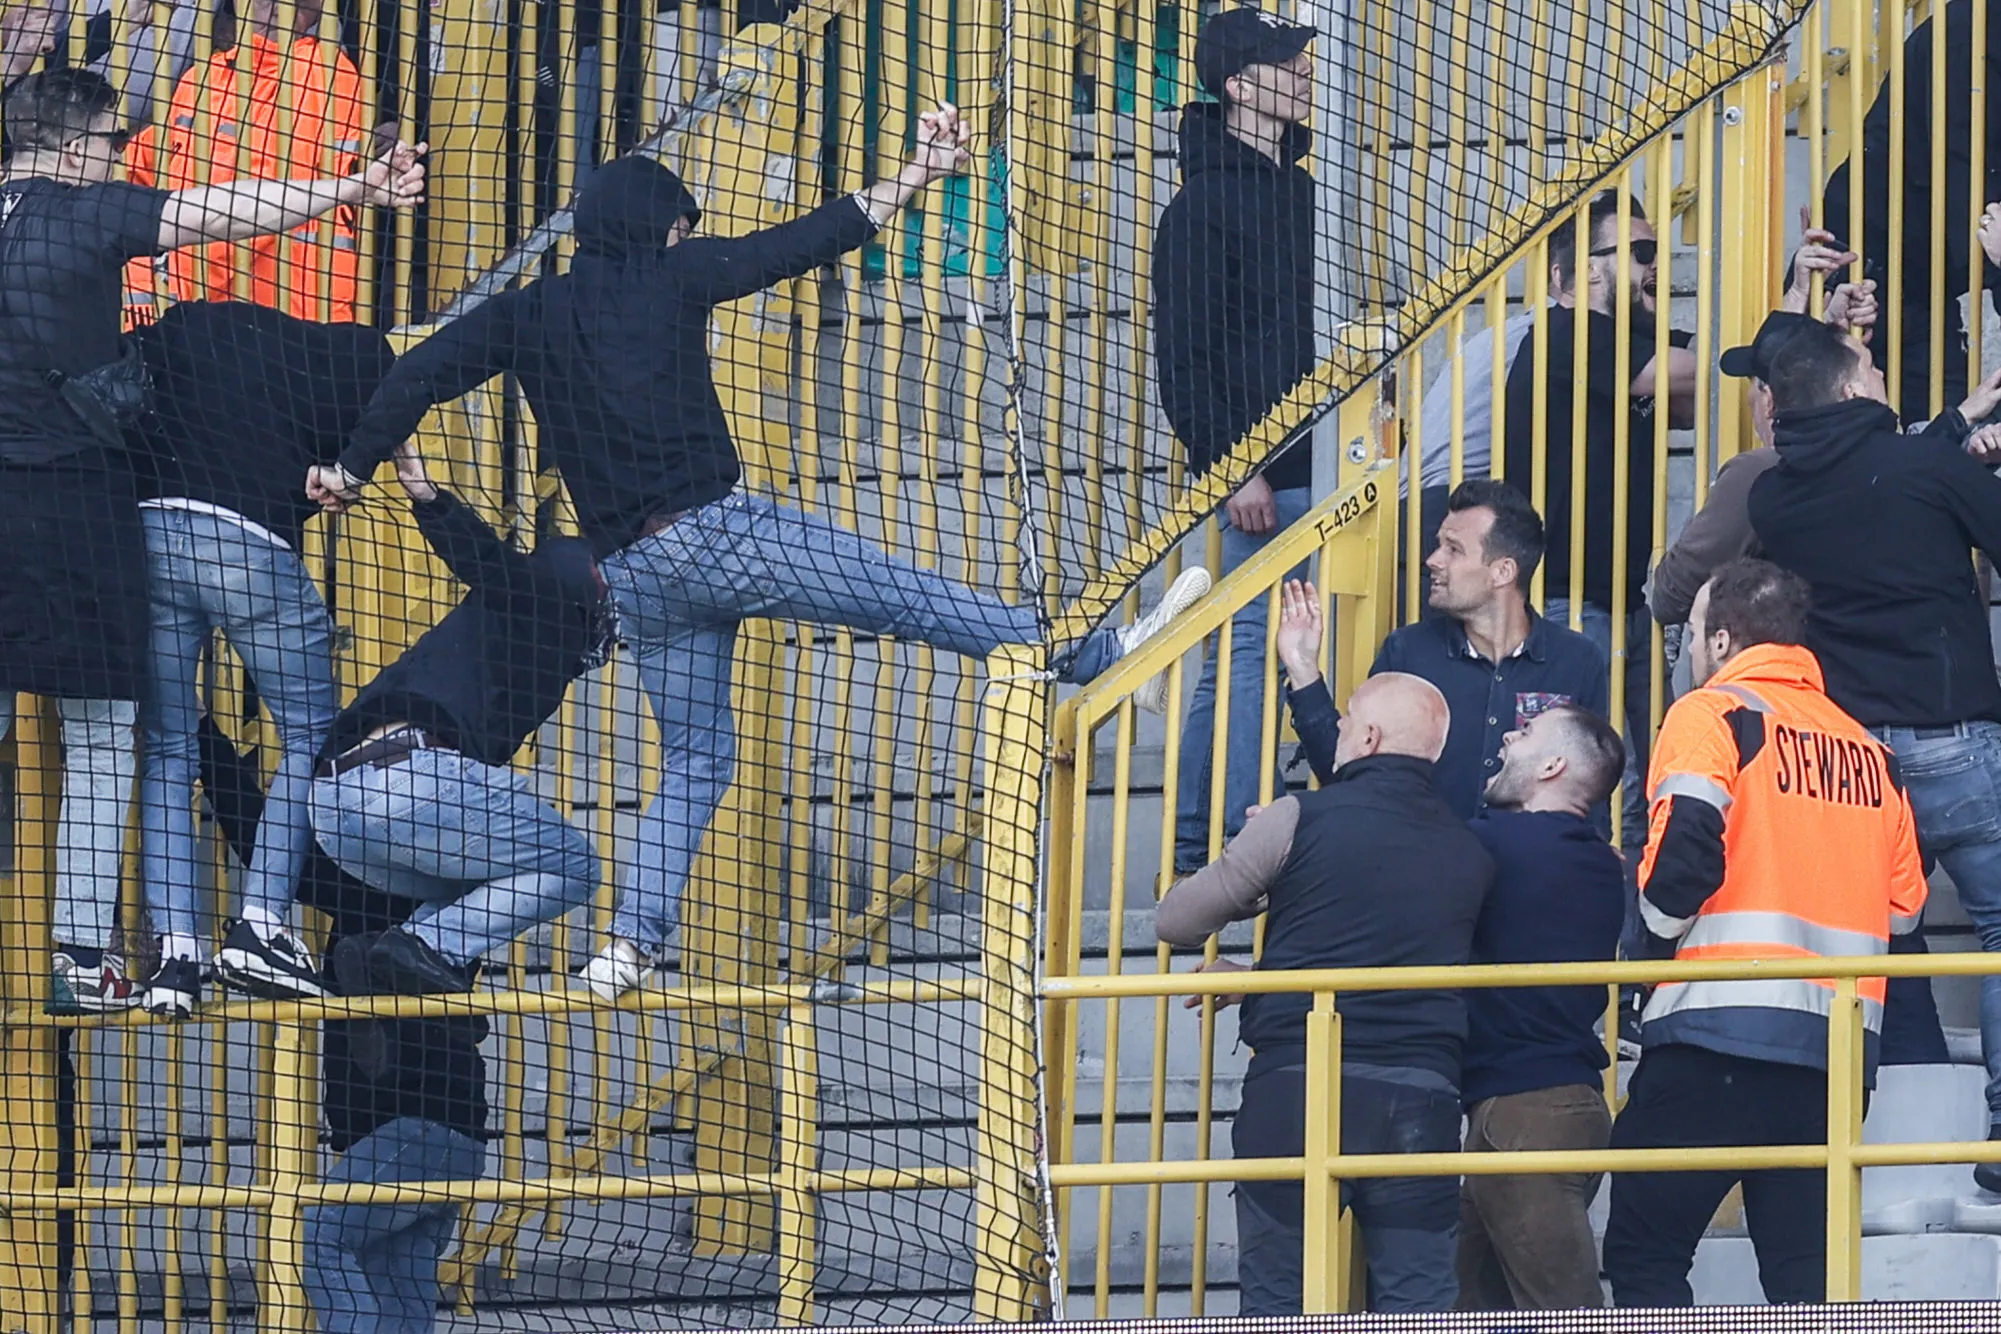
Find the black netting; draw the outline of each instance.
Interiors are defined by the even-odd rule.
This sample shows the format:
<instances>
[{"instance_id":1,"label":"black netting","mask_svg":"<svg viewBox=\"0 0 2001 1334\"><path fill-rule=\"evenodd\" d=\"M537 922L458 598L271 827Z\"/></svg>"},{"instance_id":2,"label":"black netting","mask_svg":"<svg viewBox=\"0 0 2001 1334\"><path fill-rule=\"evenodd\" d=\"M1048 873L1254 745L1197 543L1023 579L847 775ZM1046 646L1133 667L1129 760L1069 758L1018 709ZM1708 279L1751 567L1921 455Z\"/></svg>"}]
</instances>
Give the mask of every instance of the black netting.
<instances>
[{"instance_id":1,"label":"black netting","mask_svg":"<svg viewBox=\"0 0 2001 1334\"><path fill-rule=\"evenodd\" d=\"M1202 554L1168 556L1259 464L1276 491L1332 490L1348 443L1311 427L1627 154L1774 50L1797 5L1373 5L1287 15L1312 29L1319 76L1262 92L1266 126L1311 120L1315 143L1268 218L1226 236L1199 211L1170 244L1156 222L1183 176L1256 171L1193 70L1205 5L866 3L642 5L621 0L368 0L11 7L4 23L9 174L0 192L0 693L10 709L11 876L0 914L6 1069L2 1306L29 1328L580 1329L1019 1316L1044 1308L1052 1250L1036 976L1043 839L1051 705L1200 597Z\"/></svg>"}]
</instances>

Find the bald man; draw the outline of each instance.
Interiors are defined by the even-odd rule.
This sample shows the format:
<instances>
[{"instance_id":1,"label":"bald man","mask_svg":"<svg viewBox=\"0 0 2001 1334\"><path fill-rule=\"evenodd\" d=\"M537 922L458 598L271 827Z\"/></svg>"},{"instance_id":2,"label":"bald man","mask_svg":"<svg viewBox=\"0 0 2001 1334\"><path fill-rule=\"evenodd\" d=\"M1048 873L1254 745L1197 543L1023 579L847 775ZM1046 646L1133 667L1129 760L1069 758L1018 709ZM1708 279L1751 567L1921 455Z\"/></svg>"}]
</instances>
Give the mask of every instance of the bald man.
<instances>
[{"instance_id":1,"label":"bald man","mask_svg":"<svg viewBox=\"0 0 2001 1334\"><path fill-rule=\"evenodd\" d=\"M1451 724L1446 700L1429 681L1387 672L1358 686L1341 721L1332 780L1318 791L1280 798L1251 819L1218 861L1175 885L1157 907L1157 936L1172 946L1196 947L1231 922L1268 914L1261 970L1465 964L1495 868L1479 840L1437 794L1432 771ZM1341 1148L1348 1153L1453 1152L1460 1147L1460 1071L1468 1014L1458 991L1347 992L1336 997L1342 1021ZM1371 1311L1449 1311L1456 1301L1457 1177L1358 1179L1341 1187L1362 1226ZM1271 994L1245 999L1239 1033L1253 1050L1232 1132L1238 1157L1298 1155L1304 1146L1307 995ZM1241 1315L1299 1315L1303 1296L1303 1200L1299 1182L1239 1182L1236 1189Z\"/></svg>"}]
</instances>

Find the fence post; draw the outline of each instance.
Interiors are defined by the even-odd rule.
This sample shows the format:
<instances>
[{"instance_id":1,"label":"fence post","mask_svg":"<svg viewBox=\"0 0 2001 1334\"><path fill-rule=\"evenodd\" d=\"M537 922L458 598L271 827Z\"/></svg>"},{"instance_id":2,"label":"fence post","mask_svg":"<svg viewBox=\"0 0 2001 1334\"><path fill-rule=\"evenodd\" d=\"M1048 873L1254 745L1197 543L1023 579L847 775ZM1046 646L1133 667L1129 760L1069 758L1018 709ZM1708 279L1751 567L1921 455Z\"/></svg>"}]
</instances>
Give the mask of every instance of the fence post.
<instances>
[{"instance_id":1,"label":"fence post","mask_svg":"<svg viewBox=\"0 0 2001 1334\"><path fill-rule=\"evenodd\" d=\"M0 1003L10 1010L39 1011L45 1002L54 842L60 796L60 759L54 723L36 697L19 695L14 726L15 775L14 873L0 906ZM49 1026L0 1026L0 1160L5 1162L4 1181L9 1190L51 1189L56 1183L57 1030ZM52 1212L0 1211L0 1291L5 1291L8 1310L0 1315L0 1329L25 1334L55 1334L58 1312L57 1218Z\"/></svg>"},{"instance_id":2,"label":"fence post","mask_svg":"<svg viewBox=\"0 0 2001 1334\"><path fill-rule=\"evenodd\" d=\"M1042 675L1044 652L1039 646L1004 646L989 657L980 731L986 746L981 965L982 977L980 1079L975 1150L976 1267L973 1316L980 1321L1022 1321L1033 1317L1040 1261L1038 1044L1033 954L1043 767L1047 749L1048 684Z\"/></svg>"},{"instance_id":3,"label":"fence post","mask_svg":"<svg viewBox=\"0 0 2001 1334\"><path fill-rule=\"evenodd\" d=\"M1723 93L1720 216L1732 225L1733 244L1720 250L1720 335L1722 347L1747 345L1776 302L1777 269L1784 252L1774 230L1780 224L1778 201L1784 188L1783 154L1783 68L1770 64L1749 72ZM1740 451L1750 433L1746 399L1740 387L1734 386L1720 398L1716 456L1720 463Z\"/></svg>"},{"instance_id":4,"label":"fence post","mask_svg":"<svg viewBox=\"0 0 2001 1334\"><path fill-rule=\"evenodd\" d=\"M1853 1149L1862 1139L1863 1102L1861 1097L1864 1033L1857 978L1837 978L1829 1020L1827 1094L1827 1243L1826 1296L1830 1303L1861 1300L1861 1170L1854 1162Z\"/></svg>"},{"instance_id":5,"label":"fence post","mask_svg":"<svg viewBox=\"0 0 2001 1334\"><path fill-rule=\"evenodd\" d=\"M273 1068L269 1099L271 1143L269 1183L275 1196L267 1221L267 1282L258 1304L259 1328L281 1334L308 1328L301 1249L303 1241L302 1211L298 1198L299 1187L317 1178L315 1152L309 1146L318 1118L317 1096L319 1088L311 1052L316 1042L308 1024L273 1024Z\"/></svg>"},{"instance_id":6,"label":"fence post","mask_svg":"<svg viewBox=\"0 0 2001 1334\"><path fill-rule=\"evenodd\" d=\"M795 1005L787 1013L787 1021L780 1039L781 1084L779 1125L781 1138L778 1174L784 1182L777 1195L779 1301L777 1315L782 1324L803 1326L815 1323L815 1295L817 1202L812 1183L818 1167L817 1037L811 1005Z\"/></svg>"},{"instance_id":7,"label":"fence post","mask_svg":"<svg viewBox=\"0 0 2001 1334\"><path fill-rule=\"evenodd\" d=\"M1340 1022L1332 992L1315 994L1313 1008L1307 1018L1306 1116L1305 1122L1303 1311L1309 1315L1333 1313L1340 1309L1345 1274L1341 1220L1340 1179L1326 1161L1340 1153Z\"/></svg>"}]
</instances>

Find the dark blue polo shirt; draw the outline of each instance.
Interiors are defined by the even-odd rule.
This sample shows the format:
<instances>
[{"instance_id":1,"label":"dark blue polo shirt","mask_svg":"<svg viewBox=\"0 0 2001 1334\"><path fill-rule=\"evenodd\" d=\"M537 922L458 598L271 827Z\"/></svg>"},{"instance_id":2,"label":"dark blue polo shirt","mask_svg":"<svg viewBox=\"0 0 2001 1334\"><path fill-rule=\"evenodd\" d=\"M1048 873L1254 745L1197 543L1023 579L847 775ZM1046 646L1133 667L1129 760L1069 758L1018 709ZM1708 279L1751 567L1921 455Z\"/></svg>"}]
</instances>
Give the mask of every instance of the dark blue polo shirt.
<instances>
[{"instance_id":1,"label":"dark blue polo shirt","mask_svg":"<svg viewBox=\"0 0 2001 1334\"><path fill-rule=\"evenodd\" d=\"M1622 859L1586 820L1564 813L1487 810L1469 823L1493 860L1496 873L1475 928L1472 962L1482 964L1610 961L1615 957L1625 912L1626 894ZM1609 1059L1594 1026L1607 1008L1607 988L1587 985L1466 990L1469 1030L1463 1057L1461 1091L1467 1107L1488 1098L1565 1086L1596 1084Z\"/></svg>"},{"instance_id":2,"label":"dark blue polo shirt","mask_svg":"<svg viewBox=\"0 0 2001 1334\"><path fill-rule=\"evenodd\" d=\"M1445 748L1435 767L1436 785L1449 806L1465 820L1480 812L1485 784L1497 772L1503 736L1550 707L1573 702L1605 715L1608 711L1609 670L1603 653L1585 636L1532 613L1531 630L1518 650L1499 664L1486 661L1470 645L1458 621L1440 615L1397 630L1385 639L1370 673L1404 672L1432 682L1443 694L1450 709L1450 727ZM1332 771L1337 714L1323 679L1289 696L1296 729L1309 762L1324 783Z\"/></svg>"}]
</instances>

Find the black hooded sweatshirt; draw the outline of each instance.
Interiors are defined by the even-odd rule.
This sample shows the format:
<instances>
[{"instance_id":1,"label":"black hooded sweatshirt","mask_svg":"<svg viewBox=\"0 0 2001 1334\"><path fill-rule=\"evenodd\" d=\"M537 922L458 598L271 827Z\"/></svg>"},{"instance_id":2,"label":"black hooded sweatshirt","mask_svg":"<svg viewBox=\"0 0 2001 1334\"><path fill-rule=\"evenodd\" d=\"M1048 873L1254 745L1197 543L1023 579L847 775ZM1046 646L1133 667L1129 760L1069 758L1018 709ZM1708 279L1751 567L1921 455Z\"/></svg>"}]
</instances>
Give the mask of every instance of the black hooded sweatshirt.
<instances>
[{"instance_id":1,"label":"black hooded sweatshirt","mask_svg":"<svg viewBox=\"0 0 2001 1334\"><path fill-rule=\"evenodd\" d=\"M407 722L424 730L442 744L489 765L505 766L526 738L559 707L571 681L602 661L608 638L607 599L587 547L575 538L547 537L532 554L516 550L452 493L440 489L434 500L412 504L421 533L459 581L469 586L465 599L376 676L335 719L321 756L338 756L384 724Z\"/></svg>"},{"instance_id":2,"label":"black hooded sweatshirt","mask_svg":"<svg viewBox=\"0 0 2001 1334\"><path fill-rule=\"evenodd\" d=\"M651 516L716 502L737 484L741 468L712 376L708 351L712 309L828 264L865 243L877 228L852 195L836 199L792 221L739 238L694 238L669 247L665 242L677 220L699 216L694 199L671 171L648 158L629 156L595 170L574 211L576 253L570 271L499 295L435 332L403 356L371 402L339 462L351 473L367 478L417 426L432 405L451 401L504 371L516 374L577 511L582 536L600 558L633 542Z\"/></svg>"},{"instance_id":3,"label":"black hooded sweatshirt","mask_svg":"<svg viewBox=\"0 0 2001 1334\"><path fill-rule=\"evenodd\" d=\"M390 343L382 332L359 324L308 322L268 307L239 302L187 302L171 306L158 321L133 333L156 387L146 433L159 470L157 493L223 506L265 527L297 550L305 520L319 510L304 494L302 482L309 465L333 461L395 359Z\"/></svg>"},{"instance_id":4,"label":"black hooded sweatshirt","mask_svg":"<svg viewBox=\"0 0 2001 1334\"><path fill-rule=\"evenodd\" d=\"M1808 643L1823 665L1829 697L1864 726L1943 726L1978 720L2001 721L2001 684L1997 684L1987 615L1968 553L1972 547L2001 555L2001 482L1967 454L1950 432L1901 435L1894 411L1877 402L1857 401L1787 413L1775 421L1774 440L1780 462L1752 485L1749 516L1765 558L1802 576L1813 588Z\"/></svg>"},{"instance_id":5,"label":"black hooded sweatshirt","mask_svg":"<svg viewBox=\"0 0 2001 1334\"><path fill-rule=\"evenodd\" d=\"M1162 409L1186 452L1191 473L1202 474L1280 401L1315 365L1314 180L1300 164L1309 147L1305 127L1291 126L1282 144L1282 164L1229 133L1217 104L1191 103L1183 111L1178 145L1184 184L1159 219L1152 260L1156 354ZM1273 489L1304 488L1311 483L1311 444L1303 439L1282 450L1262 472Z\"/></svg>"}]
</instances>

